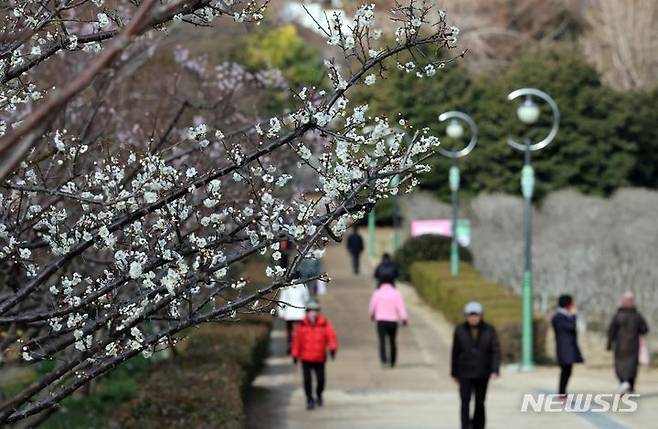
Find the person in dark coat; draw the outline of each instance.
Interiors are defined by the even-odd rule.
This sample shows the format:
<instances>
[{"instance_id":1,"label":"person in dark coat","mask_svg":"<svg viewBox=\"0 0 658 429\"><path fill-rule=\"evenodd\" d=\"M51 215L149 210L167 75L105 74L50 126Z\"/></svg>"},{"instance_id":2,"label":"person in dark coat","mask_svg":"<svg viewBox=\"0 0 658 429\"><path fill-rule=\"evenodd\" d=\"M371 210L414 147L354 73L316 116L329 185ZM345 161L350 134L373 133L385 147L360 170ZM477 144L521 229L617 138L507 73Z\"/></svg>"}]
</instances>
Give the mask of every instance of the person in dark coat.
<instances>
[{"instance_id":1,"label":"person in dark coat","mask_svg":"<svg viewBox=\"0 0 658 429\"><path fill-rule=\"evenodd\" d=\"M308 279L322 275L322 264L319 258L312 257L308 256L303 258L300 262L298 267L297 274L303 279ZM309 291L313 297L317 294L317 286L318 280L316 279L306 281L306 285Z\"/></svg>"},{"instance_id":2,"label":"person in dark coat","mask_svg":"<svg viewBox=\"0 0 658 429\"><path fill-rule=\"evenodd\" d=\"M584 361L578 345L576 325L576 307L573 298L569 295L561 295L558 299L558 308L552 319L552 324L555 335L557 360L561 369L560 373L558 394L564 397L569 379L572 373L573 364L580 363Z\"/></svg>"},{"instance_id":3,"label":"person in dark coat","mask_svg":"<svg viewBox=\"0 0 658 429\"><path fill-rule=\"evenodd\" d=\"M464 309L466 321L455 328L453 340L451 366L451 376L459 385L461 401L461 429L483 429L485 425L485 399L489 380L497 378L499 374L500 360L500 348L497 334L494 327L483 320L483 306L477 302L468 302ZM472 420L470 416L470 401L473 393L475 397L475 407Z\"/></svg>"},{"instance_id":4,"label":"person in dark coat","mask_svg":"<svg viewBox=\"0 0 658 429\"><path fill-rule=\"evenodd\" d=\"M648 333L648 326L644 318L636 309L635 304L634 296L632 292L627 292L623 295L621 306L611 321L608 332L608 339L607 350L614 350L615 371L620 383L620 390L623 392L634 392L638 369L639 351L640 338Z\"/></svg>"},{"instance_id":5,"label":"person in dark coat","mask_svg":"<svg viewBox=\"0 0 658 429\"><path fill-rule=\"evenodd\" d=\"M289 265L289 256L291 252L292 242L288 239L284 239L279 241L279 250L281 254L281 258L280 265L282 268L287 269Z\"/></svg>"},{"instance_id":6,"label":"person in dark coat","mask_svg":"<svg viewBox=\"0 0 658 429\"><path fill-rule=\"evenodd\" d=\"M395 282L399 276L399 270L397 265L391 258L390 254L386 253L383 256L381 261L378 265L375 270L374 275L377 281L377 287L385 283L391 284L395 284Z\"/></svg>"},{"instance_id":7,"label":"person in dark coat","mask_svg":"<svg viewBox=\"0 0 658 429\"><path fill-rule=\"evenodd\" d=\"M360 262L360 256L364 249L364 244L363 240L361 236L358 232L358 228L355 226L352 232L349 236L347 242L347 248L349 252L352 259L352 263L353 269L354 274L359 274Z\"/></svg>"}]
</instances>

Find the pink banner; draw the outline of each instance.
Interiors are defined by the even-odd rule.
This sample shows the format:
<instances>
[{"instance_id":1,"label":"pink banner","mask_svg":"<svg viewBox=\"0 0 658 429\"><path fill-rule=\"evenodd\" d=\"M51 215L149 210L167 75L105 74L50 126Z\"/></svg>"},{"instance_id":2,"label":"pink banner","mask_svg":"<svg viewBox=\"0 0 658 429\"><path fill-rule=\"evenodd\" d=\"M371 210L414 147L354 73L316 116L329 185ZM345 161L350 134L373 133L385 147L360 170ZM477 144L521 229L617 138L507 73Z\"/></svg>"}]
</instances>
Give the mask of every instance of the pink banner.
<instances>
[{"instance_id":1,"label":"pink banner","mask_svg":"<svg viewBox=\"0 0 658 429\"><path fill-rule=\"evenodd\" d=\"M414 237L427 234L440 235L450 237L452 236L451 224L453 223L448 219L435 219L433 220L415 220L411 222L411 236Z\"/></svg>"},{"instance_id":2,"label":"pink banner","mask_svg":"<svg viewBox=\"0 0 658 429\"><path fill-rule=\"evenodd\" d=\"M411 236L414 237L427 234L444 236L447 237L452 237L452 219L429 219L427 220L415 220L411 222ZM457 241L463 246L469 246L471 238L469 220L459 219L457 227Z\"/></svg>"}]
</instances>

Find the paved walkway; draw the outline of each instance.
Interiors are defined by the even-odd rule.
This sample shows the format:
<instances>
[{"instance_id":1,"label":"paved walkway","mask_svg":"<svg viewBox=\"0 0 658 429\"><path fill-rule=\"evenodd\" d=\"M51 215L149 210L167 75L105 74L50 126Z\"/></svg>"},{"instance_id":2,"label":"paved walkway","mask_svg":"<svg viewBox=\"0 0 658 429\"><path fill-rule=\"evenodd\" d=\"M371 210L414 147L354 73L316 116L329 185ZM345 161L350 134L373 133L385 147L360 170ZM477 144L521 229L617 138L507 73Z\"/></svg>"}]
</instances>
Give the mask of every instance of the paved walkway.
<instances>
[{"instance_id":1,"label":"paved walkway","mask_svg":"<svg viewBox=\"0 0 658 429\"><path fill-rule=\"evenodd\" d=\"M339 352L335 362L329 362L327 368L328 381L324 408L306 412L300 371L285 354L285 338L281 325L272 332L272 355L268 360L266 369L255 381L255 397L248 410L250 429L332 429L337 428L374 429L454 429L459 427L458 413L459 401L456 386L449 376L449 344L452 337L452 328L448 322L424 304L409 286L400 285L410 312L410 325L406 328L401 328L398 335L399 363L395 369L382 369L378 362L375 330L367 315L367 305L374 283L369 273L354 277L350 272L348 258L341 247L329 248L324 260L325 268L333 278L327 295L320 297L323 310L334 323L339 339ZM631 414L520 413L521 395L526 392L553 392L557 379L557 368L540 368L530 373L521 373L512 368L505 368L501 378L491 384L487 401L488 429L545 428L565 428L644 429L653 427L658 418L658 376L655 372L640 375L640 393L645 394L640 402L638 412ZM580 392L612 392L616 385L611 370L576 367L570 387Z\"/></svg>"}]
</instances>

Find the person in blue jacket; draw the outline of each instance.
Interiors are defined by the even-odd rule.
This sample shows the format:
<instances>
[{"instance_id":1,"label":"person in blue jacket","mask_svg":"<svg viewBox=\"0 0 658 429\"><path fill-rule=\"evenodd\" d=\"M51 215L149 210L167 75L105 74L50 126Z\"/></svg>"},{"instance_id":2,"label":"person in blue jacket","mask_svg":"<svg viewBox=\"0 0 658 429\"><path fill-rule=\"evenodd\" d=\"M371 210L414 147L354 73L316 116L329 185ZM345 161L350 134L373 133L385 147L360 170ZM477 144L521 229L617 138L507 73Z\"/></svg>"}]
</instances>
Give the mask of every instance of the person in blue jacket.
<instances>
[{"instance_id":1,"label":"person in blue jacket","mask_svg":"<svg viewBox=\"0 0 658 429\"><path fill-rule=\"evenodd\" d=\"M576 323L576 306L572 296L564 294L558 298L558 308L552 319L552 324L555 334L557 360L561 369L560 373L558 393L566 398L566 391L567 385L572 373L573 364L584 362L581 352L578 345Z\"/></svg>"}]
</instances>

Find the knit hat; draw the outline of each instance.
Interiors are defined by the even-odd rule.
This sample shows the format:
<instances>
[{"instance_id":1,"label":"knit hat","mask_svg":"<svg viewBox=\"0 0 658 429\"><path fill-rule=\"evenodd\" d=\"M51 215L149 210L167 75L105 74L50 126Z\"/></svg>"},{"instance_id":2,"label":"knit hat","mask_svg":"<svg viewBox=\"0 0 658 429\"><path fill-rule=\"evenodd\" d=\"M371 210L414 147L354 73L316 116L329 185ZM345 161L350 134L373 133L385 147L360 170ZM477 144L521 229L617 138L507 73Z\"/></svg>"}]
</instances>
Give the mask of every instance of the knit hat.
<instances>
[{"instance_id":1,"label":"knit hat","mask_svg":"<svg viewBox=\"0 0 658 429\"><path fill-rule=\"evenodd\" d=\"M480 316L483 312L483 307L479 302L475 301L471 301L466 304L464 308L464 314L480 314Z\"/></svg>"}]
</instances>

